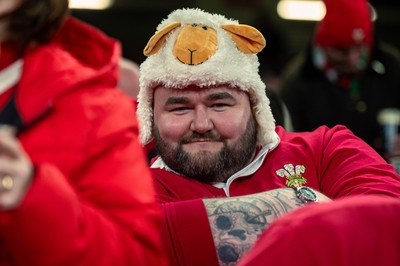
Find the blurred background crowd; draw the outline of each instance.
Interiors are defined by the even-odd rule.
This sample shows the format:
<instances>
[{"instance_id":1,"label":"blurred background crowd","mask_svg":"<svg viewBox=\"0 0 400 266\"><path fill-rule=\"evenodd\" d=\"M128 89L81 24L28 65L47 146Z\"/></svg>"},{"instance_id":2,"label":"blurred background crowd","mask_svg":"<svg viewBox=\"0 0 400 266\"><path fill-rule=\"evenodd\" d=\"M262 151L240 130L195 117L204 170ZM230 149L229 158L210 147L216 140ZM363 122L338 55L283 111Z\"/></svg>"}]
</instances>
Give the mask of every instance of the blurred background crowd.
<instances>
[{"instance_id":1,"label":"blurred background crowd","mask_svg":"<svg viewBox=\"0 0 400 266\"><path fill-rule=\"evenodd\" d=\"M274 93L268 97L278 96L283 99L284 107L283 114L274 114L278 124L283 124L288 131L309 131L320 125L334 126L336 124L344 124L384 156L388 151L385 145L398 146L391 149L398 158L395 163L400 172L399 142L398 133L400 121L400 52L400 35L398 35L400 2L393 0L369 0L369 10L365 9L364 1L351 0L351 5L345 1L336 6L349 5L349 9L343 7L335 8L335 1L327 1L333 5L330 14L323 26L321 36L317 36L315 32L321 32L317 25L326 14L327 4L321 0L147 0L70 0L70 6L74 16L99 28L109 35L121 41L123 55L128 61L123 71L130 71L134 79L125 80L121 77L121 86L133 98L137 92L138 84L132 87L133 81L138 75L137 65L129 65L129 60L139 64L144 61L143 49L160 21L176 8L199 8L211 13L223 14L227 17L237 19L240 23L255 26L267 39L267 47L258 54L260 63L260 74L267 86ZM389 129L384 129L377 123L380 110L391 108L383 120L397 124ZM363 40L359 43L351 39L351 31L361 26ZM340 61L335 62L328 58L327 62L321 64L321 56L325 57L324 52ZM354 74L348 69L341 73L339 64L349 64L345 68L355 67ZM390 141L384 141L384 134L392 136ZM321 51L333 46L334 52ZM332 80L331 70L338 71ZM372 22L365 20L370 15ZM365 58L367 63L361 67Z\"/></svg>"},{"instance_id":2,"label":"blurred background crowd","mask_svg":"<svg viewBox=\"0 0 400 266\"><path fill-rule=\"evenodd\" d=\"M86 4L84 0L69 1L78 8L73 8L73 15L101 29L111 36L122 41L124 57L140 63L145 59L142 51L160 20L172 11L178 8L191 7L197 7L212 13L221 13L228 17L236 18L242 23L256 26L264 35L267 40L267 47L259 54L262 68L279 72L286 61L307 45L312 36L315 25L320 15L313 13L313 3L318 7L322 1L316 0L307 1L267 0L137 0L97 0L99 6L92 9L80 8ZM400 48L400 36L397 31L400 24L400 2L395 0L371 0L370 2L376 12L375 27L380 39ZM290 14L283 14L286 6L286 12L291 12L293 8L304 18L289 19ZM303 8L298 6L291 7L290 4L307 2L312 3L311 7L307 5ZM97 1L92 0L87 2L93 3ZM344 20L352 18L343 18Z\"/></svg>"}]
</instances>

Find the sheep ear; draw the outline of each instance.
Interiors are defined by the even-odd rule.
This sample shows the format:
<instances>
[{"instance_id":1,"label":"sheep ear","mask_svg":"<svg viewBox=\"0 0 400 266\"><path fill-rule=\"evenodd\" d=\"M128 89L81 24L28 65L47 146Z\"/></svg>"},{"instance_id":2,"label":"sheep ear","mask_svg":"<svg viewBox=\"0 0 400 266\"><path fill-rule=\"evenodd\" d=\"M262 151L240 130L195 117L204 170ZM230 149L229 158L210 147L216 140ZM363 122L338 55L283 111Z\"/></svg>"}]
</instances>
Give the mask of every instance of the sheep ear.
<instances>
[{"instance_id":1,"label":"sheep ear","mask_svg":"<svg viewBox=\"0 0 400 266\"><path fill-rule=\"evenodd\" d=\"M169 33L173 30L181 25L181 23L179 22L174 22L165 26L154 34L150 39L144 49L144 54L145 56L149 56L158 52L161 48L165 42L165 40L168 34Z\"/></svg>"},{"instance_id":2,"label":"sheep ear","mask_svg":"<svg viewBox=\"0 0 400 266\"><path fill-rule=\"evenodd\" d=\"M242 24L224 24L220 26L229 33L233 39L237 46L239 50L246 54L254 54L259 52L266 46L266 41L263 35L255 28L251 26Z\"/></svg>"}]
</instances>

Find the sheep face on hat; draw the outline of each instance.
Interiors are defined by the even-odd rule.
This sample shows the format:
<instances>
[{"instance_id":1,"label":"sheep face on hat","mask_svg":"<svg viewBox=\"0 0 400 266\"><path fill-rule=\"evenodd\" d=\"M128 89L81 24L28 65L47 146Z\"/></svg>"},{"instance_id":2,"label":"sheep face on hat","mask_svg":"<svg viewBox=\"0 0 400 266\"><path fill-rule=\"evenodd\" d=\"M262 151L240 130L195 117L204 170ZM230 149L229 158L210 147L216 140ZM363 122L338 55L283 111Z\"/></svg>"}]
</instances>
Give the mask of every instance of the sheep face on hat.
<instances>
[{"instance_id":1,"label":"sheep face on hat","mask_svg":"<svg viewBox=\"0 0 400 266\"><path fill-rule=\"evenodd\" d=\"M144 50L144 54L149 57L140 65L140 91L138 97L138 114L140 142L145 145L152 140L153 114L153 91L156 86L161 85L172 88L180 89L192 85L196 85L200 88L205 88L222 84L227 84L232 87L245 91L249 95L257 125L257 142L261 145L270 144L276 140L275 123L265 91L265 86L258 73L259 62L256 54L264 48L265 40L263 36L257 29L226 18L220 15L208 13L198 9L182 9L172 12L158 27L156 33L152 36Z\"/></svg>"}]
</instances>

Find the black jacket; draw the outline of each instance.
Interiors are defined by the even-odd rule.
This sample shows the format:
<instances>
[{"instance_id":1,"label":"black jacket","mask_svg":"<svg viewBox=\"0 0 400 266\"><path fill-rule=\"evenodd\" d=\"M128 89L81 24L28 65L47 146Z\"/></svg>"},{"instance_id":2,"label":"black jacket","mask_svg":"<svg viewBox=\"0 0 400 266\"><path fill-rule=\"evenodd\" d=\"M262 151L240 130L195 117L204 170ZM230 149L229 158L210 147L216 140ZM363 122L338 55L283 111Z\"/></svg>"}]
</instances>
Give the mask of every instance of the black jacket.
<instances>
[{"instance_id":1,"label":"black jacket","mask_svg":"<svg viewBox=\"0 0 400 266\"><path fill-rule=\"evenodd\" d=\"M359 93L358 97L351 96L349 91L331 82L326 78L325 74L314 66L311 56L311 47L295 58L291 65L289 65L284 79L282 91L282 98L289 110L295 131L310 131L321 125L333 126L339 124L346 126L380 153L383 153L381 131L377 121L377 115L380 110L390 107L400 108L400 63L395 55L383 46L375 46L369 66L365 74L359 81ZM380 63L384 68L384 72L380 74L376 67Z\"/></svg>"}]
</instances>

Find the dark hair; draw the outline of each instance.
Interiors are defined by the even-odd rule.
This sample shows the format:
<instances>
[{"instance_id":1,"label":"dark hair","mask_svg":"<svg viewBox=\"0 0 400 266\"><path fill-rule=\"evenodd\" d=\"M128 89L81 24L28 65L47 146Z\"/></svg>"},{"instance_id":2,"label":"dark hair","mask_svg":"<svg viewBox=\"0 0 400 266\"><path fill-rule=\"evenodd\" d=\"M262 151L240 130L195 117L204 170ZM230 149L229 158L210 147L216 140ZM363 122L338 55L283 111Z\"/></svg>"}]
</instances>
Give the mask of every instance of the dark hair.
<instances>
[{"instance_id":1,"label":"dark hair","mask_svg":"<svg viewBox=\"0 0 400 266\"><path fill-rule=\"evenodd\" d=\"M69 12L69 0L23 0L22 4L10 16L10 23L9 27L10 39L19 43L24 46L30 43L44 43L49 41L61 26Z\"/></svg>"}]
</instances>

